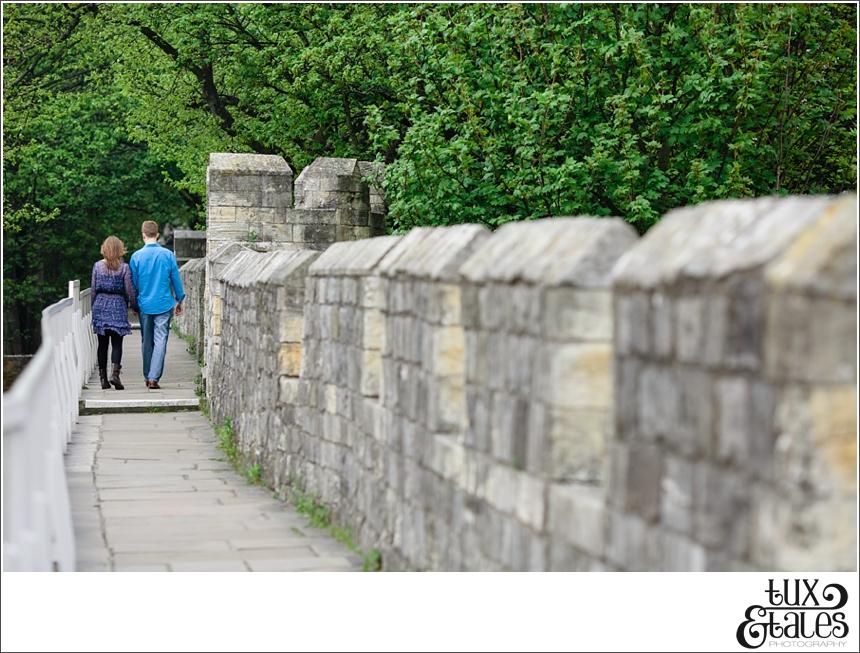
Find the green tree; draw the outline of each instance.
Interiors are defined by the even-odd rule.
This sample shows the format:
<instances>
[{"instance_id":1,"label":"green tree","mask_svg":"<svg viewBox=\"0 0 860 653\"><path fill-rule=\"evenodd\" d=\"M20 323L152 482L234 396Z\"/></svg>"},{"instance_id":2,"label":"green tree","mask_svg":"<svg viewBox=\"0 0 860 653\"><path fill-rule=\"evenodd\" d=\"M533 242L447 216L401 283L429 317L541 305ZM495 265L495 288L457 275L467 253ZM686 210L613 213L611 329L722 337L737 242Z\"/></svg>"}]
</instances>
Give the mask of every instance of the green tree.
<instances>
[{"instance_id":1,"label":"green tree","mask_svg":"<svg viewBox=\"0 0 860 653\"><path fill-rule=\"evenodd\" d=\"M210 151L256 152L282 155L297 173L317 156L374 156L365 122L371 107L397 101L387 67L389 40L384 28L386 17L404 13L405 8L395 5L299 5L281 4L144 5L113 5L104 9L119 56L117 80L130 100L128 119L131 132L162 159L175 161L184 174L183 187L200 196L205 192L205 169Z\"/></svg>"},{"instance_id":2,"label":"green tree","mask_svg":"<svg viewBox=\"0 0 860 653\"><path fill-rule=\"evenodd\" d=\"M621 215L644 231L670 208L707 199L781 193L837 192L855 187L856 87L855 8L844 5L508 5L491 9L475 5L455 7L424 7L389 27L400 67L396 76L405 81L409 112L406 124L375 118L372 127L380 143L397 142L397 158L388 171L388 203L396 227L478 221L493 225L509 220L564 214Z\"/></svg>"},{"instance_id":3,"label":"green tree","mask_svg":"<svg viewBox=\"0 0 860 653\"><path fill-rule=\"evenodd\" d=\"M131 120L137 136L166 159L178 161L189 190L202 195L206 155L215 148L283 154L296 172L318 155L378 158L390 163L387 185L391 227L400 231L415 225L478 221L493 226L509 220L564 214L621 215L644 231L671 207L712 198L769 194L837 192L853 187L856 174L855 8L845 5L225 5L110 8L122 42L122 86L132 101Z\"/></svg>"},{"instance_id":4,"label":"green tree","mask_svg":"<svg viewBox=\"0 0 860 653\"><path fill-rule=\"evenodd\" d=\"M187 223L196 214L164 178L178 175L176 168L153 157L145 145L133 142L125 132L127 101L113 83L112 58L99 41L97 8L91 5L17 5L4 7L4 179L3 198L5 347L8 351L31 352L38 346L41 309L66 295L67 280L78 278L88 287L92 263L100 257L100 242L111 233L122 238L130 250L138 246L140 221L147 219L176 224Z\"/></svg>"},{"instance_id":5,"label":"green tree","mask_svg":"<svg viewBox=\"0 0 860 653\"><path fill-rule=\"evenodd\" d=\"M856 8L850 5L704 4L375 5L369 4L140 4L17 5L4 8L6 265L4 300L31 343L40 308L63 294L66 279L86 275L103 236L112 232L134 241L141 218L203 224L207 154L214 151L274 153L284 156L296 174L318 155L385 160L389 227L398 232L420 225L478 222L494 227L507 221L557 215L619 215L644 232L670 208L711 199L785 193L836 193L856 187Z\"/></svg>"}]
</instances>

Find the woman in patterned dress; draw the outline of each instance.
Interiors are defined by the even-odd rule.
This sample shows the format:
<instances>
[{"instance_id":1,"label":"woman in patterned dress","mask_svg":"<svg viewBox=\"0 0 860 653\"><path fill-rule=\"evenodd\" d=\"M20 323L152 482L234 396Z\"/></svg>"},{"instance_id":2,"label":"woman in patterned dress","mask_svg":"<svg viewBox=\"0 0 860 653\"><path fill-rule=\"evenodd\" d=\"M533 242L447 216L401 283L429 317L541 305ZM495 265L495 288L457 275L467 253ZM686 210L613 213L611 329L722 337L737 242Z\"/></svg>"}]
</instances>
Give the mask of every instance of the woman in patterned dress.
<instances>
[{"instance_id":1,"label":"woman in patterned dress","mask_svg":"<svg viewBox=\"0 0 860 653\"><path fill-rule=\"evenodd\" d=\"M126 251L123 242L115 236L108 236L101 246L101 252L104 258L94 264L92 272L91 289L92 311L92 328L98 339L97 358L102 389L109 389L112 385L118 390L125 389L120 380L123 337L131 333L127 310L129 306L134 310L138 310L136 291L132 283L130 267L122 258ZM109 380L107 374L107 355L109 343L111 347L112 374Z\"/></svg>"}]
</instances>

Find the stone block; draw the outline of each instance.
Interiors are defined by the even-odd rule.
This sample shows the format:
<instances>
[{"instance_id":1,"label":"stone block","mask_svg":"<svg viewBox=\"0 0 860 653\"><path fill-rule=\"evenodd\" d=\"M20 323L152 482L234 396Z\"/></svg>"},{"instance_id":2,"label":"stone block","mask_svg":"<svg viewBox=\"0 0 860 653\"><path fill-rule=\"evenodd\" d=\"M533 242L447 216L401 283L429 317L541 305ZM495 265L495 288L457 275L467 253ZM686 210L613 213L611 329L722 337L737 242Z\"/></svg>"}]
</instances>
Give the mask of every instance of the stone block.
<instances>
[{"instance_id":1,"label":"stone block","mask_svg":"<svg viewBox=\"0 0 860 653\"><path fill-rule=\"evenodd\" d=\"M705 316L706 298L702 296L684 296L677 299L675 303L677 338L677 356L679 361L686 362L698 362L703 358L705 331Z\"/></svg>"},{"instance_id":2,"label":"stone block","mask_svg":"<svg viewBox=\"0 0 860 653\"><path fill-rule=\"evenodd\" d=\"M443 284L436 287L436 297L438 297L440 322L444 325L460 325L462 321L461 312L461 295L459 286L448 284Z\"/></svg>"},{"instance_id":3,"label":"stone block","mask_svg":"<svg viewBox=\"0 0 860 653\"><path fill-rule=\"evenodd\" d=\"M429 468L444 479L453 483L462 489L466 486L466 474L465 451L463 446L458 440L457 436L436 434L432 436L429 460Z\"/></svg>"},{"instance_id":4,"label":"stone block","mask_svg":"<svg viewBox=\"0 0 860 653\"><path fill-rule=\"evenodd\" d=\"M463 328L458 326L448 326L435 329L433 333L433 351L434 355L432 370L435 375L443 377L456 377L463 378L465 370L465 336Z\"/></svg>"},{"instance_id":5,"label":"stone block","mask_svg":"<svg viewBox=\"0 0 860 653\"><path fill-rule=\"evenodd\" d=\"M479 385L486 385L488 381L490 353L488 350L491 338L487 336L484 332L474 331L465 331L466 364L465 375L468 382Z\"/></svg>"},{"instance_id":6,"label":"stone block","mask_svg":"<svg viewBox=\"0 0 860 653\"><path fill-rule=\"evenodd\" d=\"M480 314L480 298L479 286L472 284L465 284L460 286L460 292L461 296L460 307L461 322L466 329L473 330L477 330L481 327Z\"/></svg>"},{"instance_id":7,"label":"stone block","mask_svg":"<svg viewBox=\"0 0 860 653\"><path fill-rule=\"evenodd\" d=\"M688 457L702 456L707 457L711 456L714 450L715 413L714 382L711 374L700 369L683 366L667 372L665 367L655 376L649 377L649 382L656 384L648 393L658 403L650 405L652 411L664 411L671 421L665 421L656 413L649 414L649 425L644 431L646 439L654 437L665 429L666 441L670 444L672 449ZM677 402L671 397L672 385L678 391ZM666 381L665 374L670 376Z\"/></svg>"},{"instance_id":8,"label":"stone block","mask_svg":"<svg viewBox=\"0 0 860 653\"><path fill-rule=\"evenodd\" d=\"M301 316L291 315L287 314L282 317L279 322L279 340L282 342L301 343L303 335L304 321Z\"/></svg>"},{"instance_id":9,"label":"stone block","mask_svg":"<svg viewBox=\"0 0 860 653\"><path fill-rule=\"evenodd\" d=\"M605 544L605 523L606 511L602 489L576 484L550 483L549 490L548 521L547 528L554 537L562 538L590 556L598 558L603 556Z\"/></svg>"},{"instance_id":10,"label":"stone block","mask_svg":"<svg viewBox=\"0 0 860 653\"><path fill-rule=\"evenodd\" d=\"M694 465L686 459L676 456L666 456L664 463L664 470L661 484L660 507L660 513L661 525L678 533L686 535L692 534L693 526L693 505Z\"/></svg>"},{"instance_id":11,"label":"stone block","mask_svg":"<svg viewBox=\"0 0 860 653\"><path fill-rule=\"evenodd\" d=\"M249 206L247 207L239 207L235 209L235 217L236 221L250 224L261 223L278 223L277 213L274 208L266 208L259 206Z\"/></svg>"},{"instance_id":12,"label":"stone block","mask_svg":"<svg viewBox=\"0 0 860 653\"><path fill-rule=\"evenodd\" d=\"M385 336L385 322L383 314L380 310L374 309L363 311L363 347L366 349L381 350L383 341Z\"/></svg>"},{"instance_id":13,"label":"stone block","mask_svg":"<svg viewBox=\"0 0 860 653\"><path fill-rule=\"evenodd\" d=\"M509 514L514 514L519 494L519 482L523 475L505 464L491 463L489 467L486 482L478 486L478 497L485 500L498 511Z\"/></svg>"},{"instance_id":14,"label":"stone block","mask_svg":"<svg viewBox=\"0 0 860 653\"><path fill-rule=\"evenodd\" d=\"M497 284L492 284L481 288L478 292L478 301L480 309L480 324L483 329L492 330L498 330L504 325L505 319L504 307L507 300L505 293L505 287Z\"/></svg>"},{"instance_id":15,"label":"stone block","mask_svg":"<svg viewBox=\"0 0 860 653\"><path fill-rule=\"evenodd\" d=\"M694 474L694 495L693 522L695 539L710 548L718 549L739 557L746 557L749 552L751 534L750 499L743 477L737 473L705 463L699 463Z\"/></svg>"},{"instance_id":16,"label":"stone block","mask_svg":"<svg viewBox=\"0 0 860 653\"><path fill-rule=\"evenodd\" d=\"M210 207L219 206L246 207L256 207L261 205L261 192L258 190L246 190L244 191L212 191L208 192L208 203Z\"/></svg>"},{"instance_id":17,"label":"stone block","mask_svg":"<svg viewBox=\"0 0 860 653\"><path fill-rule=\"evenodd\" d=\"M303 225L301 241L307 243L331 243L337 241L337 230L336 225L328 225L321 224L317 225Z\"/></svg>"},{"instance_id":18,"label":"stone block","mask_svg":"<svg viewBox=\"0 0 860 653\"><path fill-rule=\"evenodd\" d=\"M361 376L361 393L365 396L375 397L380 395L380 388L382 373L382 357L380 352L375 350L364 351L362 355Z\"/></svg>"},{"instance_id":19,"label":"stone block","mask_svg":"<svg viewBox=\"0 0 860 653\"><path fill-rule=\"evenodd\" d=\"M482 451L489 451L491 444L490 431L491 397L490 392L482 388L469 386L466 390L467 419L466 436L466 442L469 447Z\"/></svg>"},{"instance_id":20,"label":"stone block","mask_svg":"<svg viewBox=\"0 0 860 653\"><path fill-rule=\"evenodd\" d=\"M652 321L650 328L652 333L653 349L654 356L661 358L670 358L674 353L674 336L675 324L674 301L662 292L655 292L651 297L651 308L650 312Z\"/></svg>"},{"instance_id":21,"label":"stone block","mask_svg":"<svg viewBox=\"0 0 860 653\"><path fill-rule=\"evenodd\" d=\"M437 407L439 418L438 427L440 431L451 432L459 432L465 427L466 419L465 388L462 378L450 377L442 377L432 381L438 389L438 402Z\"/></svg>"},{"instance_id":22,"label":"stone block","mask_svg":"<svg viewBox=\"0 0 860 653\"><path fill-rule=\"evenodd\" d=\"M514 512L516 517L523 523L537 531L542 531L544 527L544 519L546 504L546 481L526 473L518 472L518 492Z\"/></svg>"},{"instance_id":23,"label":"stone block","mask_svg":"<svg viewBox=\"0 0 860 653\"><path fill-rule=\"evenodd\" d=\"M236 221L236 207L232 206L222 206L210 205L207 214L207 223L210 227L215 223L227 223Z\"/></svg>"},{"instance_id":24,"label":"stone block","mask_svg":"<svg viewBox=\"0 0 860 653\"><path fill-rule=\"evenodd\" d=\"M263 189L260 194L260 206L277 209L277 213L273 213L273 221L281 222L285 222L285 209L292 209L293 201L292 189L282 190L269 190Z\"/></svg>"},{"instance_id":25,"label":"stone block","mask_svg":"<svg viewBox=\"0 0 860 653\"><path fill-rule=\"evenodd\" d=\"M719 380L716 385L717 412L719 416L717 430L717 451L718 459L725 462L742 463L746 460L750 452L752 439L758 435L753 433L751 427L751 393L748 380L743 377L732 376Z\"/></svg>"},{"instance_id":26,"label":"stone block","mask_svg":"<svg viewBox=\"0 0 860 653\"><path fill-rule=\"evenodd\" d=\"M856 494L857 398L856 385L843 385L839 386L820 386L811 391L810 402L811 434L816 450L820 453L827 476L831 481L831 495L848 497Z\"/></svg>"},{"instance_id":27,"label":"stone block","mask_svg":"<svg viewBox=\"0 0 860 653\"><path fill-rule=\"evenodd\" d=\"M680 411L680 389L674 368L655 365L643 366L638 385L639 392L638 397L639 404L636 436L645 439L665 438L677 428Z\"/></svg>"},{"instance_id":28,"label":"stone block","mask_svg":"<svg viewBox=\"0 0 860 653\"><path fill-rule=\"evenodd\" d=\"M552 463L554 452L551 446L549 430L549 409L541 401L531 400L528 409L528 429L525 444L525 468L530 474L545 475L549 469L552 474ZM515 441L515 461L517 456L516 447L519 441Z\"/></svg>"},{"instance_id":29,"label":"stone block","mask_svg":"<svg viewBox=\"0 0 860 653\"><path fill-rule=\"evenodd\" d=\"M611 345L605 344L590 343L565 345L548 349L549 365L548 389L551 404L558 407L568 408L607 409L612 405L612 372Z\"/></svg>"},{"instance_id":30,"label":"stone block","mask_svg":"<svg viewBox=\"0 0 860 653\"><path fill-rule=\"evenodd\" d=\"M649 443L643 443L633 442L627 450L627 465L624 475L624 498L623 503L625 510L636 515L649 522L655 522L659 517L661 494L661 487L663 472L663 461L660 450L657 446Z\"/></svg>"},{"instance_id":31,"label":"stone block","mask_svg":"<svg viewBox=\"0 0 860 653\"><path fill-rule=\"evenodd\" d=\"M614 367L614 411L615 425L614 436L620 440L625 440L635 437L638 431L639 392L638 387L640 373L642 365L638 358L624 357L616 357Z\"/></svg>"},{"instance_id":32,"label":"stone block","mask_svg":"<svg viewBox=\"0 0 860 653\"><path fill-rule=\"evenodd\" d=\"M686 537L669 532L660 532L658 536L659 542L658 548L660 553L659 570L670 572L699 572L708 571L708 551L699 544Z\"/></svg>"},{"instance_id":33,"label":"stone block","mask_svg":"<svg viewBox=\"0 0 860 653\"><path fill-rule=\"evenodd\" d=\"M280 403L289 404L295 404L298 397L298 392L299 382L297 378L283 375L279 377L279 395L278 399Z\"/></svg>"},{"instance_id":34,"label":"stone block","mask_svg":"<svg viewBox=\"0 0 860 653\"><path fill-rule=\"evenodd\" d=\"M282 343L279 348L278 352L279 372L284 375L294 377L298 377L301 367L301 345L298 343Z\"/></svg>"},{"instance_id":35,"label":"stone block","mask_svg":"<svg viewBox=\"0 0 860 653\"><path fill-rule=\"evenodd\" d=\"M617 292L614 296L614 313L613 317L614 333L614 343L617 354L626 355L632 354L645 355L650 354L650 335L648 327L650 318L650 297L644 293L627 293Z\"/></svg>"},{"instance_id":36,"label":"stone block","mask_svg":"<svg viewBox=\"0 0 860 653\"><path fill-rule=\"evenodd\" d=\"M492 407L490 421L491 427L490 431L491 451L495 458L518 469L524 469L526 464L529 411L528 402L523 398L502 393L492 393Z\"/></svg>"},{"instance_id":37,"label":"stone block","mask_svg":"<svg viewBox=\"0 0 860 653\"><path fill-rule=\"evenodd\" d=\"M382 278L374 276L369 276L361 279L361 306L365 308L376 308L380 309L385 307L385 297Z\"/></svg>"},{"instance_id":38,"label":"stone block","mask_svg":"<svg viewBox=\"0 0 860 653\"><path fill-rule=\"evenodd\" d=\"M515 335L511 334L503 338L505 350L501 360L503 371L503 387L509 392L516 392L527 394L536 391L533 385L533 378L534 370L538 363L539 342L530 335Z\"/></svg>"},{"instance_id":39,"label":"stone block","mask_svg":"<svg viewBox=\"0 0 860 653\"><path fill-rule=\"evenodd\" d=\"M545 323L544 332L547 337L560 340L583 340L609 342L613 336L611 295L607 290L588 290L569 288L548 288L545 292L544 307Z\"/></svg>"},{"instance_id":40,"label":"stone block","mask_svg":"<svg viewBox=\"0 0 860 653\"><path fill-rule=\"evenodd\" d=\"M590 570L592 563L592 559L576 547L558 538L550 538L549 543L549 551L548 570L554 572L584 572Z\"/></svg>"},{"instance_id":41,"label":"stone block","mask_svg":"<svg viewBox=\"0 0 860 653\"><path fill-rule=\"evenodd\" d=\"M739 369L756 370L763 359L763 342L765 307L763 282L760 278L743 276L729 279L727 283L728 311L726 318L726 332L722 363L724 367L730 367Z\"/></svg>"},{"instance_id":42,"label":"stone block","mask_svg":"<svg viewBox=\"0 0 860 653\"><path fill-rule=\"evenodd\" d=\"M647 523L644 519L636 515L610 510L608 517L607 546L605 552L608 562L621 570L634 571L654 571L659 569L660 563L660 530Z\"/></svg>"},{"instance_id":43,"label":"stone block","mask_svg":"<svg viewBox=\"0 0 860 653\"><path fill-rule=\"evenodd\" d=\"M854 571L856 567L857 544L856 539L856 496L816 502L810 502L798 493L775 493L770 487L761 486L752 490L752 506L750 523L753 529L751 559L762 570L775 569L790 571Z\"/></svg>"},{"instance_id":44,"label":"stone block","mask_svg":"<svg viewBox=\"0 0 860 653\"><path fill-rule=\"evenodd\" d=\"M553 480L597 481L602 469L602 462L609 430L610 416L606 411L583 409L574 410L554 407L550 407L549 416L550 422L549 433L550 447L548 472Z\"/></svg>"}]
</instances>

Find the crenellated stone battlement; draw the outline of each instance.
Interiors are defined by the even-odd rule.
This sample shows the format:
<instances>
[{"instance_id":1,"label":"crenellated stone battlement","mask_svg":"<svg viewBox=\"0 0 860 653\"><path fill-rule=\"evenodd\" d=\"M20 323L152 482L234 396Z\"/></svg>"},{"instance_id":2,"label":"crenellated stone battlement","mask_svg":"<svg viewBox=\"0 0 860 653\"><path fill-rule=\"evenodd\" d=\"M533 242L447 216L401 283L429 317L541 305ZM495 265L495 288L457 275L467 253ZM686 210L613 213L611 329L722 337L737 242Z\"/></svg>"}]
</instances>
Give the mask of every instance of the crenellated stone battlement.
<instances>
[{"instance_id":1,"label":"crenellated stone battlement","mask_svg":"<svg viewBox=\"0 0 860 653\"><path fill-rule=\"evenodd\" d=\"M286 207L288 170L260 159L256 186L232 159L212 157L210 211L233 201L236 217L266 193L282 193L283 206L266 206L285 217L273 231L326 215L316 242L274 239L263 249L212 224L208 262L191 261L181 269L193 307L181 328L206 334L207 389L215 420L232 419L244 457L260 466L267 483L278 490L297 484L323 501L364 547L380 549L386 569L493 570L854 570L856 546L856 197L796 197L714 202L672 211L642 239L620 218L556 218L505 225L494 233L476 225L415 229L406 235L355 239L372 228L374 205L360 165L353 160L319 159L295 181L295 207Z\"/></svg>"}]
</instances>

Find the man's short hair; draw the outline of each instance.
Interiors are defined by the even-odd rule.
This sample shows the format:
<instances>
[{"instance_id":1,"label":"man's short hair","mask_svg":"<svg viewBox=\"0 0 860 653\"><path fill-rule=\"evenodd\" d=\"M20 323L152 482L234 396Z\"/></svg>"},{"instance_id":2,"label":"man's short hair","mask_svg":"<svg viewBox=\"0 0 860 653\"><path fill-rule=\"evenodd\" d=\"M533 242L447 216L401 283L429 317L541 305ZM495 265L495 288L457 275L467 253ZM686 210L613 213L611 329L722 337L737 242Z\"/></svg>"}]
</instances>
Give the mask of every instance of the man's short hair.
<instances>
[{"instance_id":1,"label":"man's short hair","mask_svg":"<svg viewBox=\"0 0 860 653\"><path fill-rule=\"evenodd\" d=\"M142 227L142 233L145 237L149 238L153 238L158 236L158 226L156 222L149 220L143 222Z\"/></svg>"}]
</instances>

